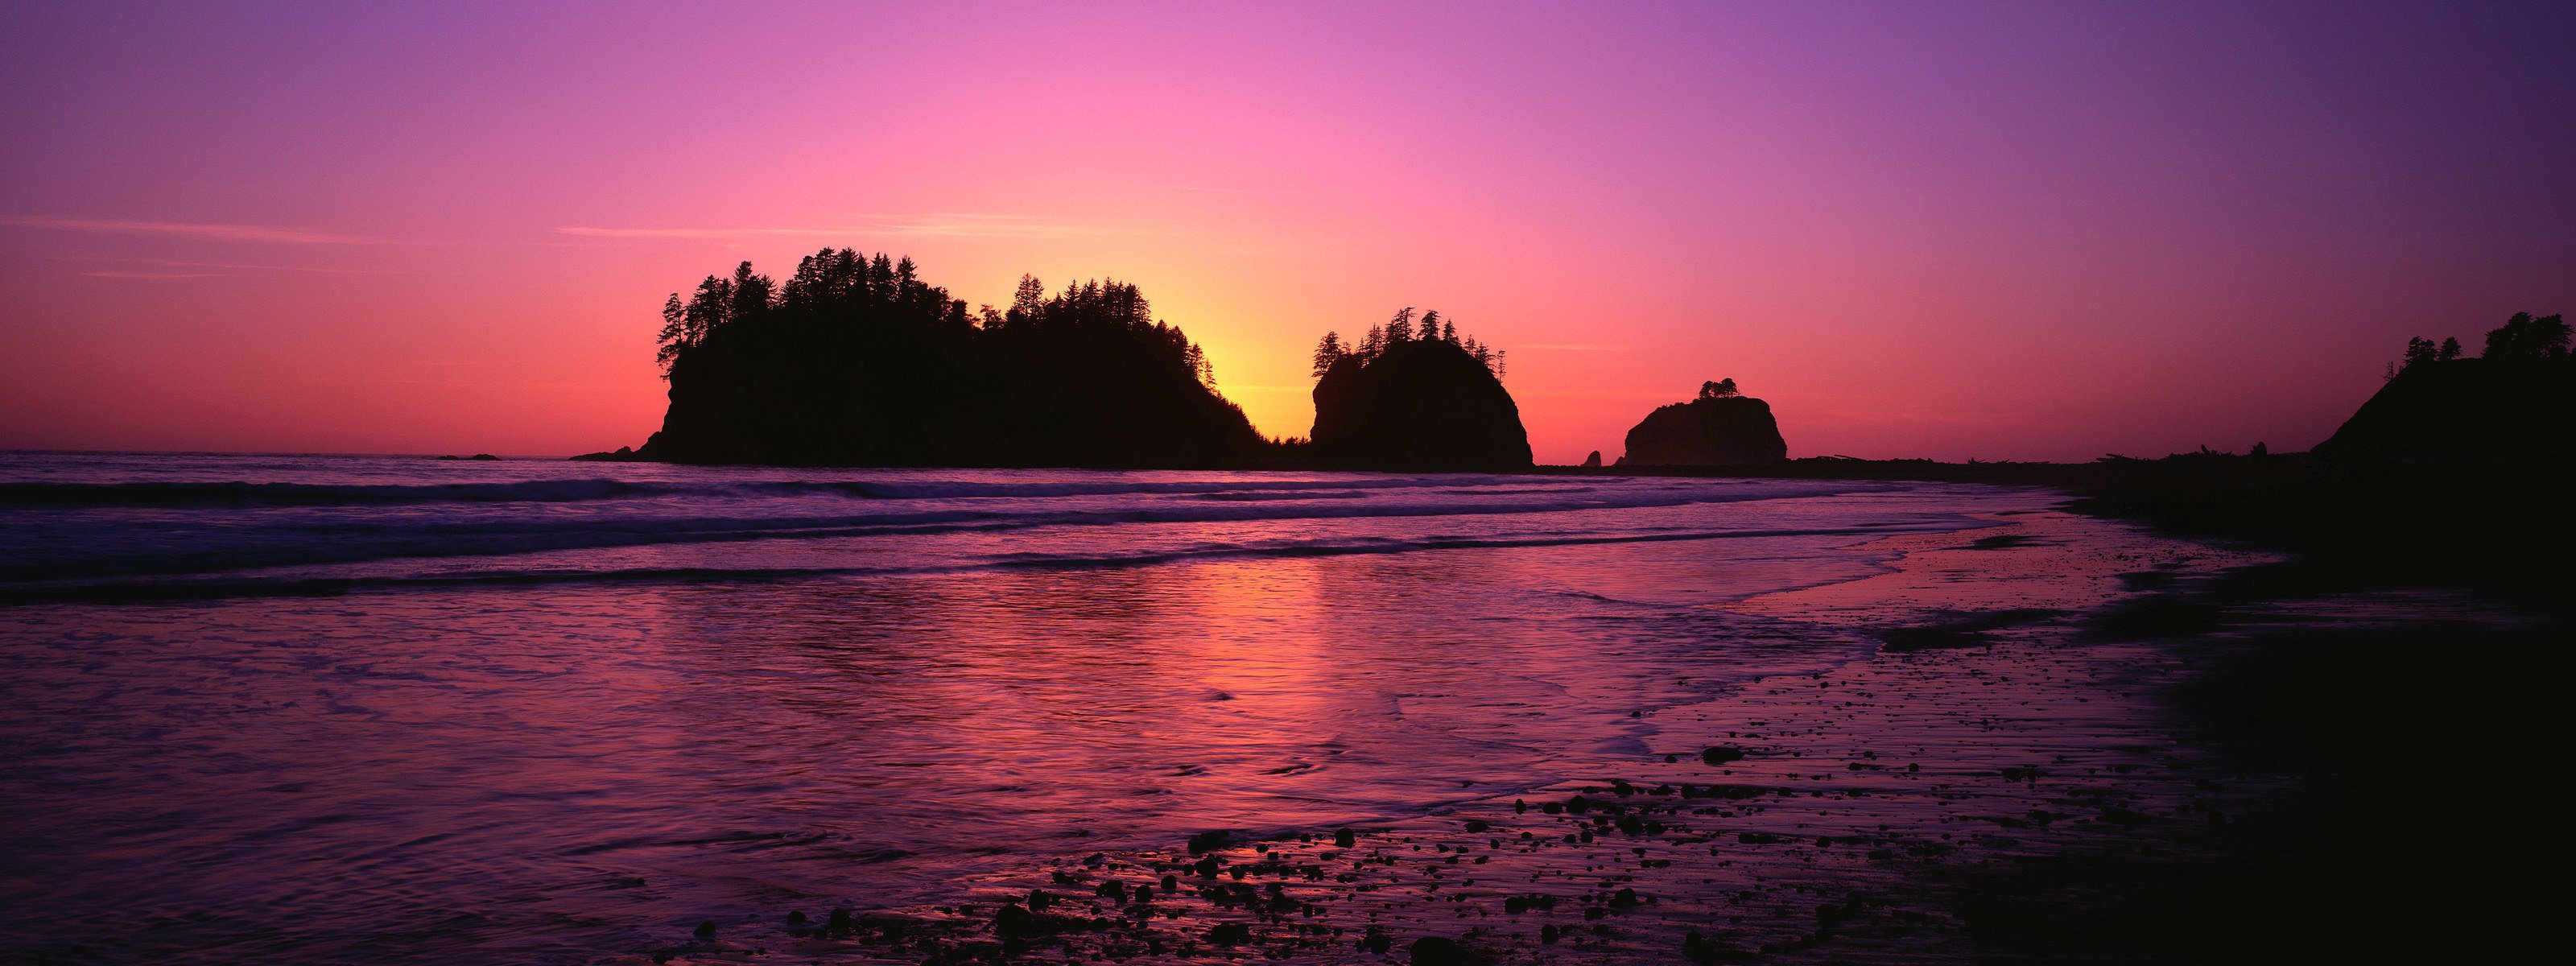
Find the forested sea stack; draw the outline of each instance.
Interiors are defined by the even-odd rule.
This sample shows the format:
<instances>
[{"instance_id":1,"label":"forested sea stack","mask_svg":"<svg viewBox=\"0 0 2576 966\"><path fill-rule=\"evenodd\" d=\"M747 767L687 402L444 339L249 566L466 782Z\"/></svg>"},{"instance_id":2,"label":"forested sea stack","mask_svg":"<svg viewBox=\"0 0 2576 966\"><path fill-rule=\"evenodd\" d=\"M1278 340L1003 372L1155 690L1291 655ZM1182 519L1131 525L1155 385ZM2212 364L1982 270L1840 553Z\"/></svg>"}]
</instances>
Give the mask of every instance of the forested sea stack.
<instances>
[{"instance_id":1,"label":"forested sea stack","mask_svg":"<svg viewBox=\"0 0 2576 966\"><path fill-rule=\"evenodd\" d=\"M1240 410L1213 391L1204 355L1180 330L1154 319L1139 289L1113 281L1073 284L1050 298L1036 279L1023 277L1011 308L970 313L965 303L918 279L912 262L827 249L807 258L783 285L741 264L729 278L709 276L686 301L675 293L665 305L660 357L671 385L665 423L634 457L675 462L855 466L1054 466L1110 468L1211 468L1241 465L1257 455L1264 443Z\"/></svg>"},{"instance_id":2,"label":"forested sea stack","mask_svg":"<svg viewBox=\"0 0 2576 966\"><path fill-rule=\"evenodd\" d=\"M1324 467L1355 470L1496 472L1526 469L1532 465L1531 449L1515 403L1501 384L1502 354L1459 336L1454 323L1443 323L1436 311L1423 314L1417 327L1409 307L1386 325L1375 327L1356 345L1345 345L1336 333L1327 333L1314 356L1316 418L1311 435L1313 457Z\"/></svg>"},{"instance_id":3,"label":"forested sea stack","mask_svg":"<svg viewBox=\"0 0 2576 966\"><path fill-rule=\"evenodd\" d=\"M1786 459L1786 445L1767 402L1742 395L1731 378L1704 384L1697 398L1691 401L1659 407L1627 433L1621 466L1722 466L1765 465Z\"/></svg>"}]
</instances>

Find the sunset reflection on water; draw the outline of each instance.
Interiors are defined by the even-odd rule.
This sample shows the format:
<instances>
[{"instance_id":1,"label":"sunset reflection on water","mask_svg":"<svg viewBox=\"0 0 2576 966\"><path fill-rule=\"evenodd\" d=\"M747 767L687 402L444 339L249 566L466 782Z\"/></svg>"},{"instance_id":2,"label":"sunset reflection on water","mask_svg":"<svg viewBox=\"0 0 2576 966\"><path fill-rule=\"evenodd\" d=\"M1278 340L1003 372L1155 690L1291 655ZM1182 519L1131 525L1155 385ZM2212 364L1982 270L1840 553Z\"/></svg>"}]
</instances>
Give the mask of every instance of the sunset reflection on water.
<instances>
[{"instance_id":1,"label":"sunset reflection on water","mask_svg":"<svg viewBox=\"0 0 2576 966\"><path fill-rule=\"evenodd\" d=\"M26 845L7 870L7 894L52 914L103 914L184 948L312 959L406 959L392 933L437 932L441 949L520 959L631 944L635 929L680 918L765 914L792 902L888 905L931 900L956 878L1029 857L1158 844L1219 827L1263 835L1389 818L1555 782L1602 763L1642 760L1660 725L1652 713L1759 675L1831 667L1871 646L1857 632L1709 606L1767 591L1877 573L1870 534L1974 525L1972 514L2044 503L2044 495L1925 489L1501 515L1299 518L1293 503L1261 502L1267 517L649 545L504 558L395 558L344 565L349 574L516 567L511 584L389 585L330 596L256 594L133 604L25 604L8 610L8 822ZM782 578L553 580L555 569L615 572L661 559L705 569L741 561L948 562L903 572ZM1554 534L1532 545L1437 545L1516 531ZM1690 528L1784 535L1630 540ZM1153 549L1232 546L1285 551L1164 554ZM1803 517L1833 517L1861 527L1819 534Z\"/></svg>"}]
</instances>

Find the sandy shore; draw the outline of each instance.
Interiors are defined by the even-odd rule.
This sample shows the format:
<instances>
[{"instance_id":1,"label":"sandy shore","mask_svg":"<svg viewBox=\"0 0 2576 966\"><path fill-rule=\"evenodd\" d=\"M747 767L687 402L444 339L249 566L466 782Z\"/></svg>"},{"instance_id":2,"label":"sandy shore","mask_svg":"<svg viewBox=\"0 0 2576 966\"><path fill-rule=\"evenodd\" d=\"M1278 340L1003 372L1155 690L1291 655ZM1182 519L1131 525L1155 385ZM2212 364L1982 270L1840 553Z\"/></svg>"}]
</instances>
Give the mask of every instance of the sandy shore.
<instances>
[{"instance_id":1,"label":"sandy shore","mask_svg":"<svg viewBox=\"0 0 2576 966\"><path fill-rule=\"evenodd\" d=\"M2249 959L2319 948L2296 917L2369 914L2378 874L2319 856L2346 853L2348 801L2330 793L2338 772L2295 737L2303 726L2369 712L2350 694L2297 696L2328 646L2438 639L2500 648L2557 630L2451 593L2387 591L2345 596L2272 580L2277 559L2155 537L2127 524L2049 512L1999 517L1991 529L1890 539L1897 564L1879 577L1739 601L1726 609L1866 631L1888 643L1876 656L1826 673L1760 680L1716 701L1652 713L1656 759L1616 759L1553 787L1397 822L1249 842L1222 830L1154 852L1030 855L1012 872L959 883L948 905L868 910L865 881L853 879L851 910L783 909L767 922L726 924L638 956L661 961L1048 962L1293 959L1324 962L2144 962ZM2305 722L2266 721L2267 710L2319 715Z\"/></svg>"}]
</instances>

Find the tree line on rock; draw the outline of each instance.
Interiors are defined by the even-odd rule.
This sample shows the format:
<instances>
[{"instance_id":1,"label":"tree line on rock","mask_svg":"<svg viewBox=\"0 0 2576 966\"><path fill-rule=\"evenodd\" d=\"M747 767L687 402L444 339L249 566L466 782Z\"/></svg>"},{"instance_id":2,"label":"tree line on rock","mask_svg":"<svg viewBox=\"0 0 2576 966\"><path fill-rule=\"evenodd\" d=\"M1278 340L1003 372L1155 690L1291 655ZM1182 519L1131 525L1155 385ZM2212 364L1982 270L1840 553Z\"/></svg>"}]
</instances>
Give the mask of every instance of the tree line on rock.
<instances>
[{"instance_id":1,"label":"tree line on rock","mask_svg":"<svg viewBox=\"0 0 2576 966\"><path fill-rule=\"evenodd\" d=\"M783 284L740 264L729 277L709 275L685 300L675 292L665 304L657 357L671 386L665 425L636 456L681 462L864 465L1171 467L1233 466L1255 458L1265 443L1239 409L1216 393L1206 355L1182 330L1157 319L1138 287L1114 281L1083 281L1050 296L1037 278L1023 277L1010 307L970 312L965 302L920 279L911 260L826 249L805 258Z\"/></svg>"},{"instance_id":2,"label":"tree line on rock","mask_svg":"<svg viewBox=\"0 0 2576 966\"><path fill-rule=\"evenodd\" d=\"M1348 359L1364 369L1398 347L1418 343L1440 342L1457 347L1486 368L1499 380L1504 375L1505 353L1479 343L1472 336L1462 339L1453 320L1443 320L1436 310L1423 313L1417 326L1413 307L1405 307L1387 323L1371 327L1358 343L1345 343L1336 331L1328 331L1313 353L1313 375L1319 380L1336 365Z\"/></svg>"},{"instance_id":3,"label":"tree line on rock","mask_svg":"<svg viewBox=\"0 0 2576 966\"><path fill-rule=\"evenodd\" d=\"M2571 327L2559 314L2537 317L2526 311L2515 314L2503 325L2487 333L2481 358L2527 360L2565 358L2570 353ZM2463 357L2463 348L2457 337L2446 338L2439 343L2424 337L2411 337L2401 360L2390 364L2386 375L2391 378L2400 372L2430 363L2447 362Z\"/></svg>"}]
</instances>

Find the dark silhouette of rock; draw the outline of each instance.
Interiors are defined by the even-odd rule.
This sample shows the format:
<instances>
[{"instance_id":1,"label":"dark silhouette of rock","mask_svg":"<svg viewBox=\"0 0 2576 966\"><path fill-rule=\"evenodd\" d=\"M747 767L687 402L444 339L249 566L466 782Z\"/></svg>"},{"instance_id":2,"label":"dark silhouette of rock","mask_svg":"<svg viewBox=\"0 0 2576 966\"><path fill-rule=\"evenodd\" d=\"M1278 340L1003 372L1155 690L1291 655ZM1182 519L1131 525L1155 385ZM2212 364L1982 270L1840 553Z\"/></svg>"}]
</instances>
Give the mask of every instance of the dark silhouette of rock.
<instances>
[{"instance_id":1,"label":"dark silhouette of rock","mask_svg":"<svg viewBox=\"0 0 2576 966\"><path fill-rule=\"evenodd\" d=\"M1473 961L1462 946L1455 941L1444 937L1426 936L1415 941L1409 948L1409 961L1416 966L1469 966Z\"/></svg>"},{"instance_id":2,"label":"dark silhouette of rock","mask_svg":"<svg viewBox=\"0 0 2576 966\"><path fill-rule=\"evenodd\" d=\"M1212 945L1223 946L1239 945L1250 941L1251 937L1249 926L1243 923L1220 923L1210 928L1204 936L1205 940Z\"/></svg>"},{"instance_id":3,"label":"dark silhouette of rock","mask_svg":"<svg viewBox=\"0 0 2576 966\"><path fill-rule=\"evenodd\" d=\"M1738 394L1731 379L1705 384L1699 397L1689 402L1659 407L1628 432L1619 466L1766 466L1786 459L1786 446L1767 402Z\"/></svg>"},{"instance_id":4,"label":"dark silhouette of rock","mask_svg":"<svg viewBox=\"0 0 2576 966\"><path fill-rule=\"evenodd\" d=\"M1533 460L1517 406L1490 366L1457 342L1434 339L1393 342L1373 355L1349 355L1329 363L1313 391L1317 417L1310 437L1316 460L1326 467L1357 470L1498 472L1527 469Z\"/></svg>"},{"instance_id":5,"label":"dark silhouette of rock","mask_svg":"<svg viewBox=\"0 0 2576 966\"><path fill-rule=\"evenodd\" d=\"M1392 937L1379 926L1371 925L1358 943L1358 949L1380 955L1385 955L1392 947Z\"/></svg>"},{"instance_id":6,"label":"dark silhouette of rock","mask_svg":"<svg viewBox=\"0 0 2576 966\"><path fill-rule=\"evenodd\" d=\"M860 466L1057 466L1111 468L1213 468L1246 465L1262 457L1265 444L1239 409L1212 390L1204 354L1179 330L1155 319L1139 289L1116 282L1084 282L1050 298L1034 278L1024 278L1011 309L970 314L965 303L918 279L912 263L828 249L807 258L783 285L740 265L730 278L709 276L687 300L674 294L665 306L661 354L671 386L664 425L631 457L669 462Z\"/></svg>"},{"instance_id":7,"label":"dark silhouette of rock","mask_svg":"<svg viewBox=\"0 0 2576 966\"><path fill-rule=\"evenodd\" d=\"M467 458L473 461L496 461L500 458L490 453L479 453Z\"/></svg>"},{"instance_id":8,"label":"dark silhouette of rock","mask_svg":"<svg viewBox=\"0 0 2576 966\"><path fill-rule=\"evenodd\" d=\"M1690 962L1698 964L1709 964L1743 962L1750 961L1754 958L1726 944L1709 938L1692 928L1685 937L1682 946L1682 955Z\"/></svg>"},{"instance_id":9,"label":"dark silhouette of rock","mask_svg":"<svg viewBox=\"0 0 2576 966\"><path fill-rule=\"evenodd\" d=\"M1006 904L996 911L993 927L996 936L1004 938L1020 937L1034 934L1038 930L1037 918L1027 910L1016 904Z\"/></svg>"},{"instance_id":10,"label":"dark silhouette of rock","mask_svg":"<svg viewBox=\"0 0 2576 966\"><path fill-rule=\"evenodd\" d=\"M1603 461L1601 451L1591 451L1581 465L1584 468L1599 468L1603 465Z\"/></svg>"},{"instance_id":11,"label":"dark silhouette of rock","mask_svg":"<svg viewBox=\"0 0 2576 966\"><path fill-rule=\"evenodd\" d=\"M2576 458L2576 357L2466 358L2411 364L2390 379L2314 452L2338 460L2440 463L2562 462Z\"/></svg>"}]
</instances>

